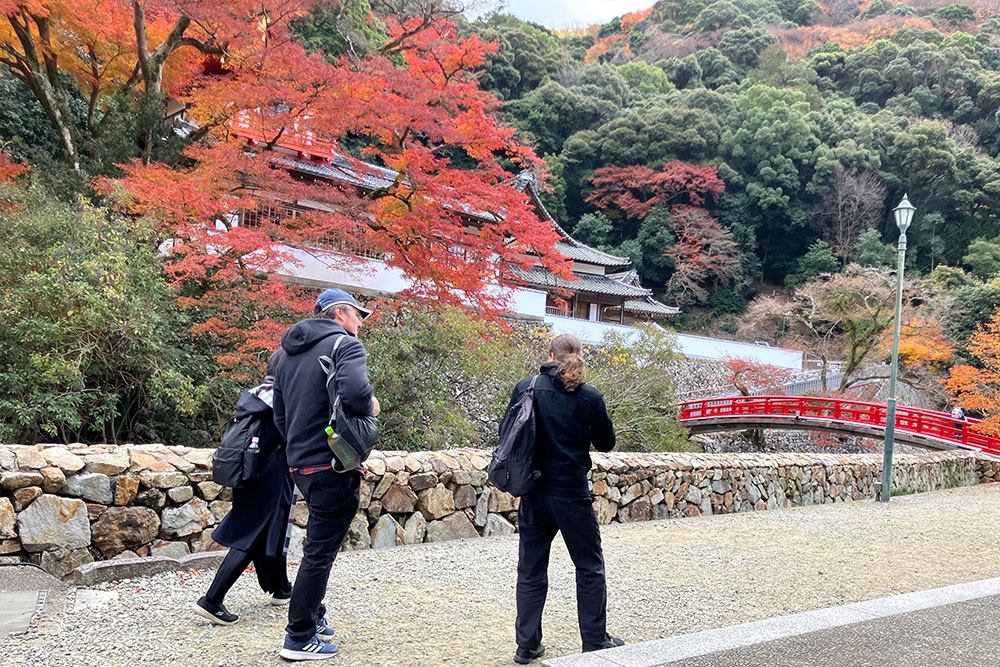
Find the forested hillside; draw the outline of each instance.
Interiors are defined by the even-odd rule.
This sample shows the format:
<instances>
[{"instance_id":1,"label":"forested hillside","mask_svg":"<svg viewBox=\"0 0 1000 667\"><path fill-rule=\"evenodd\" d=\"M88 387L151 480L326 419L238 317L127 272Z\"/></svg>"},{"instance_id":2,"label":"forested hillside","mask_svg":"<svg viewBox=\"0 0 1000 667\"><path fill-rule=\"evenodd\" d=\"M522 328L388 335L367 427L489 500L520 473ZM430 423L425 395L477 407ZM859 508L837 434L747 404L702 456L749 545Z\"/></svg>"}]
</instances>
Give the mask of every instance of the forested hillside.
<instances>
[{"instance_id":1,"label":"forested hillside","mask_svg":"<svg viewBox=\"0 0 1000 667\"><path fill-rule=\"evenodd\" d=\"M918 210L910 235L909 266L924 275L940 264L963 267L984 280L1000 270L1000 115L1000 6L995 1L956 5L924 0L911 4L875 1L721 0L714 2L664 0L647 9L583 31L558 33L500 14L469 27L500 45L482 72L481 83L505 100L505 116L545 158L549 172L546 204L581 240L633 258L645 282L685 304L711 303L725 309L735 308L760 280L797 284L817 272L855 261L878 266L889 262L884 244L895 244L897 233L889 212L906 192ZM725 188L690 202L689 176L705 166L714 169Z\"/></svg>"}]
</instances>

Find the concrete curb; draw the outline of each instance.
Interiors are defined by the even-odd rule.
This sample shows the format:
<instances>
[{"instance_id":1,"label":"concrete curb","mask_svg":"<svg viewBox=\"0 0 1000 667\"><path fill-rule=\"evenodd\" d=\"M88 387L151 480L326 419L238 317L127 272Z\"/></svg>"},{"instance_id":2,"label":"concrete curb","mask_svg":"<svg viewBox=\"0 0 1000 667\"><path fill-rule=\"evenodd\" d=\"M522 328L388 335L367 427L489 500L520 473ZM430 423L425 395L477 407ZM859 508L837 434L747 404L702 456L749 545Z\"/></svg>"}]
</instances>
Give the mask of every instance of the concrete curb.
<instances>
[{"instance_id":1,"label":"concrete curb","mask_svg":"<svg viewBox=\"0 0 1000 667\"><path fill-rule=\"evenodd\" d=\"M1000 594L1000 578L996 578L883 598L738 625L683 635L585 654L566 656L545 660L542 667L658 667L681 660L852 624Z\"/></svg>"},{"instance_id":2,"label":"concrete curb","mask_svg":"<svg viewBox=\"0 0 1000 667\"><path fill-rule=\"evenodd\" d=\"M153 575L159 573L192 569L210 569L218 567L229 550L196 553L177 559L159 556L101 561L86 564L75 569L64 579L67 585L74 586L87 586L108 581L134 578Z\"/></svg>"}]
</instances>

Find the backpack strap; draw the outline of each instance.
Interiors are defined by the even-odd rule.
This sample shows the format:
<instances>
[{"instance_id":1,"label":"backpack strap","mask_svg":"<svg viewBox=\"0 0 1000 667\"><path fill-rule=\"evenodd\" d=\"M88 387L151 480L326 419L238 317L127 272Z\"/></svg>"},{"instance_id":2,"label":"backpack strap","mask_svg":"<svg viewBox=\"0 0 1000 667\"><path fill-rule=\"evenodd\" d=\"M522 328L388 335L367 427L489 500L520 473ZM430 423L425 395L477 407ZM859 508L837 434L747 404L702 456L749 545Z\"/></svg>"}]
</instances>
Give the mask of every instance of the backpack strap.
<instances>
[{"instance_id":1,"label":"backpack strap","mask_svg":"<svg viewBox=\"0 0 1000 667\"><path fill-rule=\"evenodd\" d=\"M318 361L326 376L326 380L325 384L329 392L329 384L335 380L336 367L334 359L337 351L344 338L344 334L336 335L336 340L329 356L324 355L319 357ZM333 402L331 406L331 413L328 422L328 426L335 426L337 411L340 401L339 391L337 391Z\"/></svg>"}]
</instances>

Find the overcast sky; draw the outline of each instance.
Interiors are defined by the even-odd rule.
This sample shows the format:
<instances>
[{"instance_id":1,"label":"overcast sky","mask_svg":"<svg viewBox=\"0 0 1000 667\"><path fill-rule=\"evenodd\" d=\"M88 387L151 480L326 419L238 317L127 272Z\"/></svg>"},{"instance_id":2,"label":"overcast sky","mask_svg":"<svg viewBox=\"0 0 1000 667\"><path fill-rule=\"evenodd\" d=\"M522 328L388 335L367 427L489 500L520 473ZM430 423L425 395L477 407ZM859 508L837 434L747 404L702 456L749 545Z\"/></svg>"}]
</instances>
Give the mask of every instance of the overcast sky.
<instances>
[{"instance_id":1,"label":"overcast sky","mask_svg":"<svg viewBox=\"0 0 1000 667\"><path fill-rule=\"evenodd\" d=\"M533 21L549 27L563 27L587 25L594 23L604 23L613 18L636 10L650 8L656 0L508 0L505 12L526 20Z\"/></svg>"}]
</instances>

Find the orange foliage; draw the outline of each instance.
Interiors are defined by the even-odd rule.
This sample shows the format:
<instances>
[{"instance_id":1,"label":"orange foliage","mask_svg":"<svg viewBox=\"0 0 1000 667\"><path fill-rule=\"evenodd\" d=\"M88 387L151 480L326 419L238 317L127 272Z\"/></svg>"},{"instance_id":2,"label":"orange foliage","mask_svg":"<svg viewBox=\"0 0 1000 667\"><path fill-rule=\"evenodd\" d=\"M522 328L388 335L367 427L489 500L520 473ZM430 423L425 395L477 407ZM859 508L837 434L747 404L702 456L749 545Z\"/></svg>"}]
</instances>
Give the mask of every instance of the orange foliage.
<instances>
[{"instance_id":1,"label":"orange foliage","mask_svg":"<svg viewBox=\"0 0 1000 667\"><path fill-rule=\"evenodd\" d=\"M925 367L941 370L954 362L955 354L955 347L935 322L914 318L903 324L900 330L899 357L901 365L912 368ZM894 329L890 328L884 333L881 345L881 351L884 357L890 357Z\"/></svg>"},{"instance_id":2,"label":"orange foliage","mask_svg":"<svg viewBox=\"0 0 1000 667\"><path fill-rule=\"evenodd\" d=\"M602 55L608 52L618 44L626 40L626 35L622 34L615 34L603 38L599 40L591 47L587 51L584 58L584 63L589 65L595 62Z\"/></svg>"},{"instance_id":3,"label":"orange foliage","mask_svg":"<svg viewBox=\"0 0 1000 667\"><path fill-rule=\"evenodd\" d=\"M25 173L26 173L28 168L26 164L13 162L0 150L0 185L13 181Z\"/></svg>"},{"instance_id":4,"label":"orange foliage","mask_svg":"<svg viewBox=\"0 0 1000 667\"><path fill-rule=\"evenodd\" d=\"M728 368L729 372L728 382L744 396L749 396L752 389L762 389L769 393L783 394L782 386L786 384L791 375L791 370L752 360L725 356L722 360Z\"/></svg>"},{"instance_id":5,"label":"orange foliage","mask_svg":"<svg viewBox=\"0 0 1000 667\"><path fill-rule=\"evenodd\" d=\"M627 34L631 32L631 31L637 23L645 19L652 11L653 7L650 7L644 10L641 10L627 14L622 18L621 25L622 30Z\"/></svg>"},{"instance_id":6,"label":"orange foliage","mask_svg":"<svg viewBox=\"0 0 1000 667\"><path fill-rule=\"evenodd\" d=\"M1000 428L1000 310L989 321L980 326L969 342L968 351L980 361L980 367L961 365L952 368L949 376L944 382L947 389L955 398L957 403L969 410L983 414L985 418L984 424L985 428L995 430Z\"/></svg>"},{"instance_id":7,"label":"orange foliage","mask_svg":"<svg viewBox=\"0 0 1000 667\"><path fill-rule=\"evenodd\" d=\"M919 17L905 17L887 16L856 22L843 26L801 26L794 29L768 28L775 35L790 58L797 59L805 58L808 51L827 43L838 43L846 52L870 46L880 39L887 39L903 28L917 27L924 29L933 29L934 25L927 19Z\"/></svg>"},{"instance_id":8,"label":"orange foliage","mask_svg":"<svg viewBox=\"0 0 1000 667\"><path fill-rule=\"evenodd\" d=\"M338 268L362 272L366 265L344 248L377 253L412 281L408 296L494 311L507 305L486 286L498 283L512 285L519 279L511 267L527 268L538 261L558 275L571 277L564 259L552 250L558 237L554 229L539 222L525 194L514 189L505 162L529 167L539 162L531 150L513 141L513 131L499 126L492 114L499 101L478 87L474 72L496 47L474 36L459 38L454 24L443 19L421 28L416 17L400 24L389 21L389 39L399 45L394 55L372 54L360 63L329 64L321 54L307 55L280 24L268 23L266 39L261 39L256 20L243 17L243 30L254 37L237 41L227 52L223 72L194 78L180 99L187 105L187 117L199 124L205 136L184 149L184 166L138 161L122 166L125 178L99 180L99 191L118 196L120 210L154 219L163 238L173 239L167 269L172 284L187 294L178 302L213 314L193 330L231 341L238 351L219 360L234 367L277 341L284 324L269 317L277 311L300 312L311 306L302 293L277 278L298 263L292 247L336 251ZM309 157L330 160L382 181L381 187L358 191L329 181L296 179L269 149L291 142L310 144ZM328 208L302 211L233 227L233 212L259 210L264 203L320 201ZM364 139L363 158L398 172L395 178L336 148L343 138ZM460 152L475 168L454 166L450 156Z\"/></svg>"}]
</instances>

